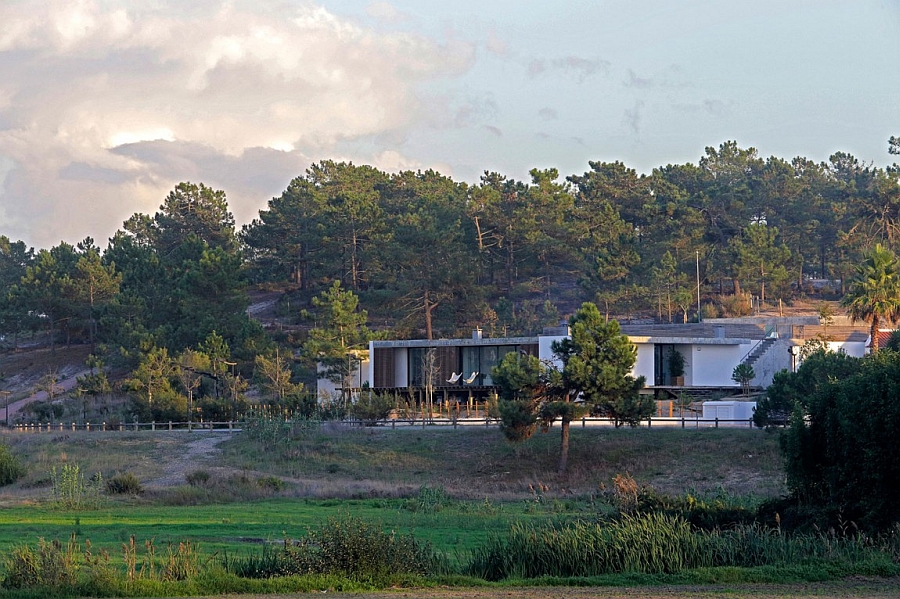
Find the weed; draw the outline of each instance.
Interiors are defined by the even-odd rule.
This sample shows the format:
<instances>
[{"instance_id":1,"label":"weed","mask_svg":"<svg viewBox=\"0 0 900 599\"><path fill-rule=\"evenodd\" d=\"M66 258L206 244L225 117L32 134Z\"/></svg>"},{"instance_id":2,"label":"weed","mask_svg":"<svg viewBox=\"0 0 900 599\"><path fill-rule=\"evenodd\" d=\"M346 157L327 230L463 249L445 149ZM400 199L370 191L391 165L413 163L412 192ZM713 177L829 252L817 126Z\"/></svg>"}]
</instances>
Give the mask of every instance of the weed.
<instances>
[{"instance_id":1,"label":"weed","mask_svg":"<svg viewBox=\"0 0 900 599\"><path fill-rule=\"evenodd\" d=\"M0 486L4 486L15 482L25 474L25 470L18 459L5 444L0 443Z\"/></svg>"},{"instance_id":2,"label":"weed","mask_svg":"<svg viewBox=\"0 0 900 599\"><path fill-rule=\"evenodd\" d=\"M53 467L51 471L52 491L53 500L59 506L69 509L96 508L99 503L99 492L103 485L102 476L99 472L92 476L89 481L85 481L84 475L80 467L76 464L66 464L59 468Z\"/></svg>"},{"instance_id":3,"label":"weed","mask_svg":"<svg viewBox=\"0 0 900 599\"><path fill-rule=\"evenodd\" d=\"M406 508L411 511L418 512L439 512L448 504L450 497L443 486L430 487L424 484L419 490L417 496L411 499L406 502Z\"/></svg>"}]
</instances>

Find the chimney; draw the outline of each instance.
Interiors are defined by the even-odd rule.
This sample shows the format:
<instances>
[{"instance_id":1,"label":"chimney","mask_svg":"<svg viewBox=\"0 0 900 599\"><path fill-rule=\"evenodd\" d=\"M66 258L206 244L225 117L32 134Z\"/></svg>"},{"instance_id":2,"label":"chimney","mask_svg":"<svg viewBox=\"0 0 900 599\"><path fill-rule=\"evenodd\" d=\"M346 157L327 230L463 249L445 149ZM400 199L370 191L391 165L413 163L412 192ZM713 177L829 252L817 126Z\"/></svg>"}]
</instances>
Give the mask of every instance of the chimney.
<instances>
[{"instance_id":1,"label":"chimney","mask_svg":"<svg viewBox=\"0 0 900 599\"><path fill-rule=\"evenodd\" d=\"M476 339L479 340L483 338L482 328L478 327L472 331L472 339Z\"/></svg>"}]
</instances>

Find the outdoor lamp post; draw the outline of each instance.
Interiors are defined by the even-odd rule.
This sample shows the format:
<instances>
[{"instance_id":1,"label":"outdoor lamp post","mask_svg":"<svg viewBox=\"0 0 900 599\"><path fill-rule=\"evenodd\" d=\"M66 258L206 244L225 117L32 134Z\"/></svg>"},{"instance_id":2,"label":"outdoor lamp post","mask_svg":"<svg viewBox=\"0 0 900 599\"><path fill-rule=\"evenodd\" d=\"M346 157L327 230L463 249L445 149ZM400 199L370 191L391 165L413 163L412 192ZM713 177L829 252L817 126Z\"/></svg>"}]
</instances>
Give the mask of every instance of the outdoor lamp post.
<instances>
[{"instance_id":1,"label":"outdoor lamp post","mask_svg":"<svg viewBox=\"0 0 900 599\"><path fill-rule=\"evenodd\" d=\"M788 350L791 356L791 363L792 367L791 372L796 372L797 357L800 352L800 346L794 345L788 346Z\"/></svg>"}]
</instances>

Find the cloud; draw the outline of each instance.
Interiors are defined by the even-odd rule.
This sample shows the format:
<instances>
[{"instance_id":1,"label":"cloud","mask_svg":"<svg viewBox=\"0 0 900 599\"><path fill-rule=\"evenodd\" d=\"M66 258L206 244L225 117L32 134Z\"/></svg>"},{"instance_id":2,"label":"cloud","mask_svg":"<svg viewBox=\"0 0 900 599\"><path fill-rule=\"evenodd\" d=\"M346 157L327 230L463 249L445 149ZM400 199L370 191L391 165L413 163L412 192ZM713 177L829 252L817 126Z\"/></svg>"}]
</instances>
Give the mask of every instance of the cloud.
<instances>
[{"instance_id":1,"label":"cloud","mask_svg":"<svg viewBox=\"0 0 900 599\"><path fill-rule=\"evenodd\" d=\"M379 1L371 3L366 9L366 13L371 17L384 22L391 23L396 23L408 20L408 15L400 10L389 2Z\"/></svg>"},{"instance_id":2,"label":"cloud","mask_svg":"<svg viewBox=\"0 0 900 599\"><path fill-rule=\"evenodd\" d=\"M631 109L625 109L623 117L623 123L627 125L630 130L636 135L640 133L640 129L642 120L642 114L644 103L643 101L636 101L633 105Z\"/></svg>"},{"instance_id":3,"label":"cloud","mask_svg":"<svg viewBox=\"0 0 900 599\"><path fill-rule=\"evenodd\" d=\"M527 70L529 76L533 78L554 73L560 73L570 76L574 76L579 82L583 82L587 78L598 74L603 75L608 74L611 65L608 61L597 59L590 59L574 56L552 59L536 58L530 61Z\"/></svg>"},{"instance_id":4,"label":"cloud","mask_svg":"<svg viewBox=\"0 0 900 599\"><path fill-rule=\"evenodd\" d=\"M538 116L545 120L550 121L558 119L558 113L556 109L549 107L542 107L538 112Z\"/></svg>"},{"instance_id":5,"label":"cloud","mask_svg":"<svg viewBox=\"0 0 900 599\"><path fill-rule=\"evenodd\" d=\"M266 186L284 185L314 159L323 157L343 140L389 135L429 116L436 109L422 105L420 87L431 81L459 77L474 64L474 46L456 38L436 39L405 32L378 32L343 19L312 3L290 6L279 2L236 3L217 0L203 3L184 3L171 0L143 3L120 0L51 0L0 4L0 71L0 160L11 165L0 189L1 234L12 234L37 245L112 233L133 211L154 211L174 184L185 178L221 187L236 182L237 193L227 188L234 212L253 212L235 204L259 206L280 190ZM376 1L368 10L387 19L391 4ZM234 173L241 173L245 182L235 181ZM372 148L373 157L386 149Z\"/></svg>"},{"instance_id":6,"label":"cloud","mask_svg":"<svg viewBox=\"0 0 900 599\"><path fill-rule=\"evenodd\" d=\"M489 52L502 56L508 54L508 44L498 34L495 29L489 29L488 37L484 45Z\"/></svg>"},{"instance_id":7,"label":"cloud","mask_svg":"<svg viewBox=\"0 0 900 599\"><path fill-rule=\"evenodd\" d=\"M641 89L648 89L653 86L653 81L649 78L642 78L637 76L632 69L627 69L627 78L625 82L626 87Z\"/></svg>"}]
</instances>

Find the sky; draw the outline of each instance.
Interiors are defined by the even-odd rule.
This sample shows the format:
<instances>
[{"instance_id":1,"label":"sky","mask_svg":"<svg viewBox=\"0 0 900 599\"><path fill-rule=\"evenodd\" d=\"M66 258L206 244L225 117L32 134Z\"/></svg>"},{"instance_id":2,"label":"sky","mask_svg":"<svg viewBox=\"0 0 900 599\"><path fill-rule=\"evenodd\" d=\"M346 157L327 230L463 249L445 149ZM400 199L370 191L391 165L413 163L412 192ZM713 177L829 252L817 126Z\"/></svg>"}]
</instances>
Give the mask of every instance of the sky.
<instances>
[{"instance_id":1,"label":"sky","mask_svg":"<svg viewBox=\"0 0 900 599\"><path fill-rule=\"evenodd\" d=\"M880 167L892 164L886 139L900 133L900 0L756 0L749 2L646 0L393 0L0 0L0 234L40 249L93 237L100 247L136 211L153 215L176 184L185 180L224 190L239 226L250 221L313 163L327 159L373 165L389 172L432 168L461 182L476 183L486 169L525 181L531 168L557 168L562 177L589 171L588 161L620 161L644 174L666 164L697 163L706 148L731 140L766 157L805 157L821 162L839 150Z\"/></svg>"}]
</instances>

